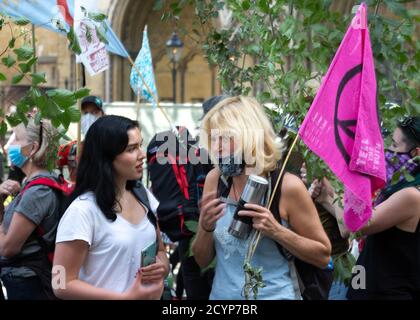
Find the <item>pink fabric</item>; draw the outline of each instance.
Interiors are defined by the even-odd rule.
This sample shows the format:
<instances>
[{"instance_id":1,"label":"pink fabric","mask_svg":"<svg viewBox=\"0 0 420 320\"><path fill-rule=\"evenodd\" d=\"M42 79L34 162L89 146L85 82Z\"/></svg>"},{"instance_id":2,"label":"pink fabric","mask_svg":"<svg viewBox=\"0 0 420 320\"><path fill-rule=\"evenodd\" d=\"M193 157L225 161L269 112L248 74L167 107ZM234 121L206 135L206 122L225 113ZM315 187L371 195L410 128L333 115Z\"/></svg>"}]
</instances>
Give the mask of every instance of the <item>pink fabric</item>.
<instances>
[{"instance_id":1,"label":"pink fabric","mask_svg":"<svg viewBox=\"0 0 420 320\"><path fill-rule=\"evenodd\" d=\"M348 228L353 231L360 229L371 217L372 209L372 194L379 188L384 187L386 179L383 143L378 116L376 96L377 92L374 65L367 22L366 4L362 3L359 8L340 45L310 109L299 131L299 135L308 147L328 164L331 169L345 185L344 214L344 220Z\"/></svg>"}]
</instances>

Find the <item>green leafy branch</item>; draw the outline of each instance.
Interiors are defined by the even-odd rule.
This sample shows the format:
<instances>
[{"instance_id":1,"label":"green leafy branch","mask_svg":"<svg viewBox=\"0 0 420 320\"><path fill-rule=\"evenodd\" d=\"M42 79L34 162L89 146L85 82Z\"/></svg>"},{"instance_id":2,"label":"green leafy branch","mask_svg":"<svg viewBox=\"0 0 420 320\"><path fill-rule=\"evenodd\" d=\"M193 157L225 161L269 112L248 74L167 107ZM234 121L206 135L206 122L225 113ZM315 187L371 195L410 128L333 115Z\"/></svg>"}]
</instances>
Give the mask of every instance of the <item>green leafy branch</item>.
<instances>
[{"instance_id":1,"label":"green leafy branch","mask_svg":"<svg viewBox=\"0 0 420 320\"><path fill-rule=\"evenodd\" d=\"M36 111L35 120L37 124L42 119L49 119L53 125L58 129L59 134L51 138L52 143L58 147L60 139L67 138L66 133L71 122L79 122L81 115L77 105L77 100L89 94L90 90L86 88L82 88L75 91L71 91L63 89L46 89L42 87L47 81L45 72L33 72L34 67L38 59L30 42L24 39L23 44L18 46L18 39L25 36L29 32L24 30L17 36L13 30L13 24L22 27L30 23L29 20L21 18L17 19L12 18L6 15L0 15L0 32L5 33L9 30L9 40L6 47L0 52L1 64L8 70L14 70L16 73L7 77L5 73L0 73L0 82L10 81L13 86L19 84L24 80L29 84L29 88L22 97L17 101L12 101L16 106L16 111L6 116L2 108L0 112L0 136L5 136L9 127L15 127L22 123L27 126L29 114ZM56 152L52 150L51 155L47 155L49 169L55 167ZM72 42L76 42L77 40L71 30L66 35ZM69 45L72 50L78 47L74 43Z\"/></svg>"},{"instance_id":2,"label":"green leafy branch","mask_svg":"<svg viewBox=\"0 0 420 320\"><path fill-rule=\"evenodd\" d=\"M258 292L260 288L264 288L266 286L263 280L262 274L263 270L261 267L257 268L253 267L252 266L249 262L246 262L243 267L246 277L245 285L244 286L243 290L243 294L246 300L249 300L250 296L251 291L252 292L254 300L257 300L258 296Z\"/></svg>"}]
</instances>

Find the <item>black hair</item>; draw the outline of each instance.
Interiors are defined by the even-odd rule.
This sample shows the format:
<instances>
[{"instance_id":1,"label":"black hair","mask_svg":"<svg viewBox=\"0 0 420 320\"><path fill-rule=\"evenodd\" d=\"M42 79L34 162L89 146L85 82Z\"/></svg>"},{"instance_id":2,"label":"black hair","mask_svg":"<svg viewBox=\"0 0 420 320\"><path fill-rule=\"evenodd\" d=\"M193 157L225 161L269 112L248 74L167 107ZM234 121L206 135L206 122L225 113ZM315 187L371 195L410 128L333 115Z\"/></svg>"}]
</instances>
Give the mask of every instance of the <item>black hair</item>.
<instances>
[{"instance_id":1,"label":"black hair","mask_svg":"<svg viewBox=\"0 0 420 320\"><path fill-rule=\"evenodd\" d=\"M412 116L410 117L406 117L401 121L399 122L398 127L402 130L405 140L407 141L411 148L420 146L420 116Z\"/></svg>"},{"instance_id":2,"label":"black hair","mask_svg":"<svg viewBox=\"0 0 420 320\"><path fill-rule=\"evenodd\" d=\"M76 183L75 189L70 197L70 203L85 192L92 191L95 196L97 204L108 220L115 221L118 205L116 197L115 172L113 168L113 162L117 155L121 154L126 148L128 144L128 131L135 128L139 128L138 122L129 119L121 116L109 115L111 116L104 116L95 121L89 129L85 138L81 158L78 165ZM126 189L131 190L137 181L127 181Z\"/></svg>"}]
</instances>

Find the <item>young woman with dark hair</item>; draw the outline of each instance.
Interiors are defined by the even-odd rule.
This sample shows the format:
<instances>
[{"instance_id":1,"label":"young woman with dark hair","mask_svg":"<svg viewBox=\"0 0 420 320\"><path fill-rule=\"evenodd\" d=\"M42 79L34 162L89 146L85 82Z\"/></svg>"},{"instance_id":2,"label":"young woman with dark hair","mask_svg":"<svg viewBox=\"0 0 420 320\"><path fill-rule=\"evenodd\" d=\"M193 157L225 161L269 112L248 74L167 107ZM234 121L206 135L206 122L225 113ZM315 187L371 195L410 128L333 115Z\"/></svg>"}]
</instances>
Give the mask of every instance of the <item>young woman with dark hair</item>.
<instances>
[{"instance_id":1,"label":"young woman with dark hair","mask_svg":"<svg viewBox=\"0 0 420 320\"><path fill-rule=\"evenodd\" d=\"M143 139L137 122L118 116L106 116L97 120L90 128L84 142L84 148L78 169L75 191L71 197L72 201L61 220L58 228L54 263L53 286L56 296L62 299L159 299L163 291L163 281L169 271L168 262L155 217L149 204L157 200L137 181L142 177L145 154L141 148ZM142 251L156 242L156 262L146 267L141 267ZM64 275L64 286L54 287L54 283L59 283Z\"/></svg>"}]
</instances>

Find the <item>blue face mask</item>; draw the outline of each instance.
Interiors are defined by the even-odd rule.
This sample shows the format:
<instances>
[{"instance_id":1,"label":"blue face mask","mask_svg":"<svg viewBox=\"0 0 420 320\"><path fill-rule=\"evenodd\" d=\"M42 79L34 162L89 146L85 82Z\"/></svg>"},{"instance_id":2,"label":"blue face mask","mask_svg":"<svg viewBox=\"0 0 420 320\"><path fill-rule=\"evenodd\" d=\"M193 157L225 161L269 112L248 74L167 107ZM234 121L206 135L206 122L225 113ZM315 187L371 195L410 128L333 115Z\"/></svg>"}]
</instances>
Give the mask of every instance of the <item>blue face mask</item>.
<instances>
[{"instance_id":1,"label":"blue face mask","mask_svg":"<svg viewBox=\"0 0 420 320\"><path fill-rule=\"evenodd\" d=\"M8 149L8 155L10 160L13 165L21 169L28 159L28 157L24 156L21 151L21 146L19 145L10 145Z\"/></svg>"}]
</instances>

